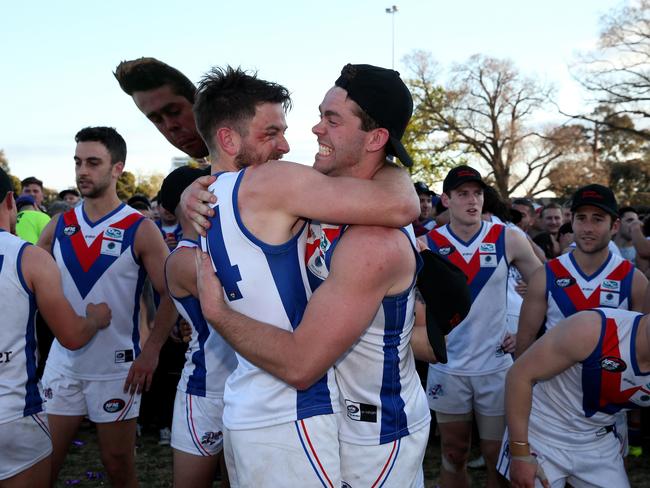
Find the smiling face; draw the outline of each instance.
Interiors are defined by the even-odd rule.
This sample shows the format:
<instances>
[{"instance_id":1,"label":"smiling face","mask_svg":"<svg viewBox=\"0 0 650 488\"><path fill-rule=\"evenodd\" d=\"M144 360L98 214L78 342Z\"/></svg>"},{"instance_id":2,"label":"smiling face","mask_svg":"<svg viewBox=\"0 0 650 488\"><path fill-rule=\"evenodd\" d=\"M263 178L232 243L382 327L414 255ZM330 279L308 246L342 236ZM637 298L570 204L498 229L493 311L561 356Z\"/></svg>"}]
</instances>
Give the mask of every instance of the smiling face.
<instances>
[{"instance_id":1,"label":"smiling face","mask_svg":"<svg viewBox=\"0 0 650 488\"><path fill-rule=\"evenodd\" d=\"M576 245L583 253L590 254L596 253L608 247L612 232L616 231L618 225L616 223L612 224L612 216L596 206L585 205L578 208L574 211L572 225Z\"/></svg>"},{"instance_id":2,"label":"smiling face","mask_svg":"<svg viewBox=\"0 0 650 488\"><path fill-rule=\"evenodd\" d=\"M480 224L484 197L483 187L478 182L469 182L461 185L450 191L448 195L443 192L442 197L443 204L449 209L452 224L457 223L461 225L473 225Z\"/></svg>"},{"instance_id":3,"label":"smiling face","mask_svg":"<svg viewBox=\"0 0 650 488\"><path fill-rule=\"evenodd\" d=\"M191 102L183 96L175 94L170 85L164 85L155 89L143 91L137 91L133 93L133 100L140 110L156 127L170 143L183 152L194 158L202 158L208 155L208 151L196 128Z\"/></svg>"},{"instance_id":4,"label":"smiling face","mask_svg":"<svg viewBox=\"0 0 650 488\"><path fill-rule=\"evenodd\" d=\"M241 136L240 148L235 160L238 167L242 167L260 164L270 160L280 160L290 149L285 134L287 127L284 110L281 104L270 103L257 104L255 116L251 120L246 130L246 134Z\"/></svg>"},{"instance_id":5,"label":"smiling face","mask_svg":"<svg viewBox=\"0 0 650 488\"><path fill-rule=\"evenodd\" d=\"M319 108L320 112L320 122L312 128L312 132L316 135L319 146L319 150L315 158L314 168L324 174L332 176L345 174L353 167L359 164L364 154L366 143L372 133L361 130L361 120L357 114L359 109L355 102L347 98L347 93L343 88L333 87L326 94Z\"/></svg>"}]
</instances>

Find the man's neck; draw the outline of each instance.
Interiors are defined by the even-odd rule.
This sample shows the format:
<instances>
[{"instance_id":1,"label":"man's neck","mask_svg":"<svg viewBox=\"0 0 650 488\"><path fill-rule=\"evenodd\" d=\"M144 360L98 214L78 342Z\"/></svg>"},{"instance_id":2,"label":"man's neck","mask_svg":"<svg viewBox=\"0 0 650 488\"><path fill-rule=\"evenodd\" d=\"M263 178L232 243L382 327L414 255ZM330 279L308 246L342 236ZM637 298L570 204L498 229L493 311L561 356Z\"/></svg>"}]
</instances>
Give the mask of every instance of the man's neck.
<instances>
[{"instance_id":1,"label":"man's neck","mask_svg":"<svg viewBox=\"0 0 650 488\"><path fill-rule=\"evenodd\" d=\"M476 235L479 231L481 229L482 221L480 221L470 224L463 224L452 218L449 224L449 226L454 234L461 239L466 242Z\"/></svg>"},{"instance_id":2,"label":"man's neck","mask_svg":"<svg viewBox=\"0 0 650 488\"><path fill-rule=\"evenodd\" d=\"M210 154L211 165L210 163L211 173L212 174L223 172L235 172L241 169L236 163L234 157L223 156L217 153Z\"/></svg>"},{"instance_id":3,"label":"man's neck","mask_svg":"<svg viewBox=\"0 0 650 488\"><path fill-rule=\"evenodd\" d=\"M594 253L586 253L581 251L577 246L572 252L574 258L580 268L587 276L591 275L599 269L605 262L609 256L609 249L608 246Z\"/></svg>"},{"instance_id":4,"label":"man's neck","mask_svg":"<svg viewBox=\"0 0 650 488\"><path fill-rule=\"evenodd\" d=\"M97 198L85 198L83 202L83 210L90 220L94 222L100 219L115 209L122 204L121 200L117 196L117 195L114 191L109 194L108 193Z\"/></svg>"}]
</instances>

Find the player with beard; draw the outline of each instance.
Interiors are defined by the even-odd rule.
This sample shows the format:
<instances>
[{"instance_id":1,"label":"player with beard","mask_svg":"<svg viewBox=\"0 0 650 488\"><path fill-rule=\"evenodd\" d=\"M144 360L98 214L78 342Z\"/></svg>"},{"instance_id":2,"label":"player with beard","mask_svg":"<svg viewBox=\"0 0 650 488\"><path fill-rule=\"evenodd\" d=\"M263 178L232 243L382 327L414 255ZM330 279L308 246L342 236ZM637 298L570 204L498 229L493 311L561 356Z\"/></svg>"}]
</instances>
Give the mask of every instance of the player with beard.
<instances>
[{"instance_id":1,"label":"player with beard","mask_svg":"<svg viewBox=\"0 0 650 488\"><path fill-rule=\"evenodd\" d=\"M599 307L610 307L641 311L648 280L632 263L609 251L612 232L616 232L619 226L616 199L610 189L598 184L592 184L578 189L573 196L571 209L573 213L572 222L576 247L569 252L549 261L532 276L522 307L516 344L516 357L520 356L542 332L553 327L561 320L579 311Z\"/></svg>"},{"instance_id":2,"label":"player with beard","mask_svg":"<svg viewBox=\"0 0 650 488\"><path fill-rule=\"evenodd\" d=\"M345 90L337 87L328 94L322 108L323 119L313 131L320 136L316 168L331 176L347 174L358 178L325 176L312 168L278 161L247 167L237 173L221 174L211 188L218 198L206 243L230 305L239 312L272 325L258 324L264 332L251 334L246 326L224 336L240 354L238 368L227 380L224 400L225 452L232 484L244 486L310 485L341 486L337 415L341 408L331 364L352 343L352 324L366 328L381 300L371 301L395 287L395 291L406 291L403 301L405 313L415 270L415 253L405 234L395 229L381 231L397 233L391 254L375 244L381 239L375 235L367 254L380 253L387 266L376 271L392 276L390 285L372 278L373 269L366 271L367 282L358 270L363 262L352 258L352 250L344 245L339 253L357 264L345 268L356 277L347 284L354 293L341 302L338 296L311 314L312 324L307 330L325 322L333 327L326 340L337 344L335 348L320 344L317 357L310 357L291 369L291 380L250 356L258 353L279 360L286 356L297 357L267 338L275 332L290 340L306 325L301 319L310 293L305 278L305 239L317 247L315 235L309 238L303 216L326 220L406 225L419 214L418 201L407 173L385 163L384 147L390 137L392 145L400 143L397 126L406 125L403 91L391 92L398 99L390 105L401 117L390 129L361 127L362 114L351 112L356 105L351 99L346 102ZM249 117L253 117L250 130L245 130L247 118L228 121L214 120L229 112L211 107L240 97L220 97L213 88L220 85L221 74L200 84L195 110L197 125L210 149L213 166L223 161L244 164L252 160L264 160L266 142L286 129L282 110L268 103L258 104ZM358 72L360 81L375 72L377 85L384 74L390 87L408 92L394 71L361 65L345 67L346 73ZM368 293L367 284L373 287L372 300L357 299L359 293ZM421 416L412 420L427 425L428 414L425 404ZM258 120L267 124L275 120L271 130L256 130ZM343 306L344 302L364 307L362 311ZM340 312L340 317L329 320L327 313ZM261 341L269 347L267 353L258 347ZM354 236L358 231L351 229L345 233ZM245 148L241 139L251 141ZM207 287L218 290L213 282ZM379 444L379 433L373 438Z\"/></svg>"},{"instance_id":3,"label":"player with beard","mask_svg":"<svg viewBox=\"0 0 650 488\"><path fill-rule=\"evenodd\" d=\"M168 251L160 233L154 223L120 201L116 192L116 183L123 170L126 156L126 145L123 139L112 127L88 127L77 133L74 159L77 185L84 199L83 204L53 219L41 236L38 245L52 253L62 274L64 293L77 312L85 310L86 304L93 301L106 301L112 309L111 327L99 332L89 344L74 352L55 340L47 361L43 382L48 400L46 406L53 440L52 479L56 479L72 440L85 415L96 423L102 460L112 486L129 487L137 486L134 458L136 424L142 388L148 389L157 363L160 349L175 323L176 315L164 285L163 266ZM139 334L139 301L143 280L148 275L161 300L149 338L141 349Z\"/></svg>"}]
</instances>

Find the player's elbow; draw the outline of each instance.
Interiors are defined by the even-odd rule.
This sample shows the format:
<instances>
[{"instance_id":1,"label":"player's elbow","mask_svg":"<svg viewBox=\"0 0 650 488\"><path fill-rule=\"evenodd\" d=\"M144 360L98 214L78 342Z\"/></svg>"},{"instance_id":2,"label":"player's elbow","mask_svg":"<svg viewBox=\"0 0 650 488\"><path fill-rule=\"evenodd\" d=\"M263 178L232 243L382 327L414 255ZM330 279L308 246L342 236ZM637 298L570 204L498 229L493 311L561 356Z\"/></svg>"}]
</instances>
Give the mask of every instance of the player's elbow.
<instances>
[{"instance_id":1,"label":"player's elbow","mask_svg":"<svg viewBox=\"0 0 650 488\"><path fill-rule=\"evenodd\" d=\"M405 226L417 220L421 212L419 199L415 193L413 193L412 197L401 200L396 212L397 219L396 224L400 226Z\"/></svg>"},{"instance_id":2,"label":"player's elbow","mask_svg":"<svg viewBox=\"0 0 650 488\"><path fill-rule=\"evenodd\" d=\"M61 336L56 338L62 346L69 350L77 350L85 346L88 340L84 340L80 337L76 335L72 336Z\"/></svg>"},{"instance_id":3,"label":"player's elbow","mask_svg":"<svg viewBox=\"0 0 650 488\"><path fill-rule=\"evenodd\" d=\"M314 384L323 376L323 372L319 371L311 371L304 367L300 368L292 374L287 377L285 381L297 390L306 390Z\"/></svg>"}]
</instances>

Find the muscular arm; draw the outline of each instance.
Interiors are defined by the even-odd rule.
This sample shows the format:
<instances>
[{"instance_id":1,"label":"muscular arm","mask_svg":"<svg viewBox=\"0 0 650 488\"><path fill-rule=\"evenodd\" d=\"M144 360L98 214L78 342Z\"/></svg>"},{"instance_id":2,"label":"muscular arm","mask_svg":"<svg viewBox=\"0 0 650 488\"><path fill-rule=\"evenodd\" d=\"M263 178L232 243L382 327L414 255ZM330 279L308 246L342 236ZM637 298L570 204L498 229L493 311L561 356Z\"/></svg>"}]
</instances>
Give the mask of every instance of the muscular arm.
<instances>
[{"instance_id":1,"label":"muscular arm","mask_svg":"<svg viewBox=\"0 0 650 488\"><path fill-rule=\"evenodd\" d=\"M525 236L511 229L506 229L506 253L509 258L511 263L515 265L520 272L527 284L533 274L542 264L540 260L536 257L532 247Z\"/></svg>"},{"instance_id":2,"label":"muscular arm","mask_svg":"<svg viewBox=\"0 0 650 488\"><path fill-rule=\"evenodd\" d=\"M578 313L563 321L542 337L520 358L512 366L506 378L505 400L506 416L510 442L528 443L528 427L532 401L533 387L536 382L550 378L560 373L574 364L585 359L595 348L599 338L601 329L601 316L592 310ZM510 470L511 481L517 486L534 486L522 483L533 481L534 471L528 463L513 459Z\"/></svg>"},{"instance_id":3,"label":"muscular arm","mask_svg":"<svg viewBox=\"0 0 650 488\"><path fill-rule=\"evenodd\" d=\"M648 286L648 280L643 273L639 270L635 268L633 277L631 298L630 309L635 311L642 312L644 308L644 301L646 293Z\"/></svg>"},{"instance_id":4,"label":"muscular arm","mask_svg":"<svg viewBox=\"0 0 650 488\"><path fill-rule=\"evenodd\" d=\"M143 388L149 389L154 371L157 365L160 349L170 334L177 318L177 313L167 291L164 280L164 263L169 251L158 229L152 221L146 219L141 222L138 228L135 239L134 248L135 253L141 261L148 275L153 287L160 296L160 302L154 318L154 324L149 336L142 349L141 353L131 366L125 384L125 391L130 389L132 393L141 392Z\"/></svg>"},{"instance_id":5,"label":"muscular arm","mask_svg":"<svg viewBox=\"0 0 650 488\"><path fill-rule=\"evenodd\" d=\"M21 265L26 284L33 292L40 312L53 333L62 345L68 349L74 350L82 347L95 335L98 330L108 326L111 319L111 311L105 303L97 305L89 304L86 309L86 317L78 316L66 298L63 293L59 269L51 256L42 249L35 246L27 246L22 254Z\"/></svg>"},{"instance_id":6,"label":"muscular arm","mask_svg":"<svg viewBox=\"0 0 650 488\"><path fill-rule=\"evenodd\" d=\"M329 276L310 299L300 324L292 333L255 320L230 310L223 302L222 289L216 278L207 255L198 253L198 285L201 305L205 318L239 353L258 366L298 389L305 389L319 379L334 363L362 334L376 313L384 296L407 288L413 276L415 263L410 245L404 235L398 230L384 228L352 227L343 235L333 255Z\"/></svg>"},{"instance_id":7,"label":"muscular arm","mask_svg":"<svg viewBox=\"0 0 650 488\"><path fill-rule=\"evenodd\" d=\"M534 272L528 284L528 288L521 307L516 343L515 358L519 358L530 346L535 340L543 323L548 307L546 295L546 271L544 267L540 267L537 271Z\"/></svg>"},{"instance_id":8,"label":"muscular arm","mask_svg":"<svg viewBox=\"0 0 650 488\"><path fill-rule=\"evenodd\" d=\"M51 254L52 246L54 238L54 234L59 218L61 218L61 213L52 218L43 230L37 242L37 246L43 249L48 253Z\"/></svg>"},{"instance_id":9,"label":"muscular arm","mask_svg":"<svg viewBox=\"0 0 650 488\"><path fill-rule=\"evenodd\" d=\"M642 231L642 224L639 220L639 222L632 226L631 229L632 241L638 255L643 258L650 259L650 240L647 240Z\"/></svg>"}]
</instances>

